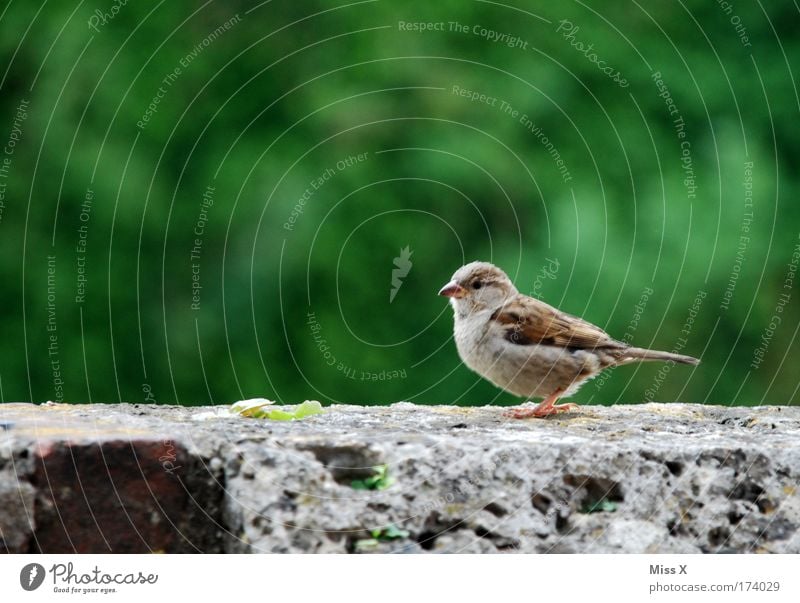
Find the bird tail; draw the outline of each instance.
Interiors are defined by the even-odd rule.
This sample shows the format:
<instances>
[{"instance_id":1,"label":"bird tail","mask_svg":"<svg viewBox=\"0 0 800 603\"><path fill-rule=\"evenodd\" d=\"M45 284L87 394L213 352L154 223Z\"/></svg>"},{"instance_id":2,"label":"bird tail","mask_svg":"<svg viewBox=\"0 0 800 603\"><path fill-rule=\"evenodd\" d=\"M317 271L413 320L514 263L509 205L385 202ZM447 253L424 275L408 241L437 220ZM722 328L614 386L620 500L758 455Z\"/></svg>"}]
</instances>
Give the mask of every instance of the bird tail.
<instances>
[{"instance_id":1,"label":"bird tail","mask_svg":"<svg viewBox=\"0 0 800 603\"><path fill-rule=\"evenodd\" d=\"M620 358L620 364L626 364L631 362L646 361L672 361L678 363L693 365L698 365L700 360L693 357L664 351L660 351L634 347L630 347L625 349Z\"/></svg>"}]
</instances>

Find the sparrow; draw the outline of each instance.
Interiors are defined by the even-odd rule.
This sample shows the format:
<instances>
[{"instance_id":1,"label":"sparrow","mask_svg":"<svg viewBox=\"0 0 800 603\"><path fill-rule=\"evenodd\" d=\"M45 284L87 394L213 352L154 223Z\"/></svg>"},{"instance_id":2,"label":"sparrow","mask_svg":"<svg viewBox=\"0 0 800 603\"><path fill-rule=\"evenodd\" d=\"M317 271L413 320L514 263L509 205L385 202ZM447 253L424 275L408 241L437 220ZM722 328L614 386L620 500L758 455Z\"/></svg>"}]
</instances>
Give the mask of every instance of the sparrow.
<instances>
[{"instance_id":1,"label":"sparrow","mask_svg":"<svg viewBox=\"0 0 800 603\"><path fill-rule=\"evenodd\" d=\"M459 355L466 366L502 389L518 396L545 398L537 407L523 406L505 413L514 418L544 417L574 409L578 405L569 403L556 405L558 398L573 395L586 382L608 368L641 361L671 361L695 366L701 361L689 356L635 347L613 339L602 329L582 319L564 312L537 299L521 294L503 271L490 263L476 261L463 266L454 273L452 279L439 291L439 295L448 297L454 310L454 337Z\"/></svg>"}]
</instances>

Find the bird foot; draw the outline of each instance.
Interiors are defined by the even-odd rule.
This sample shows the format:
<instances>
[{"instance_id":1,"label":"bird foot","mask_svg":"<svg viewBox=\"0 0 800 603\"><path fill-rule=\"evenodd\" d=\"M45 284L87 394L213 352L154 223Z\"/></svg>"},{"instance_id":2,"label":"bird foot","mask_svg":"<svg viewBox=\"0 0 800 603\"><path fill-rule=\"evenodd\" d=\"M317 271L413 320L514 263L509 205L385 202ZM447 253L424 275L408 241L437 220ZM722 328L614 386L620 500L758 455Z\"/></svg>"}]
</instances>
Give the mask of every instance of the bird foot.
<instances>
[{"instance_id":1,"label":"bird foot","mask_svg":"<svg viewBox=\"0 0 800 603\"><path fill-rule=\"evenodd\" d=\"M551 403L544 402L534 407L522 407L511 409L503 413L504 416L516 419L537 418L543 418L552 415L570 411L576 409L579 405L572 403L567 403L559 405L555 405Z\"/></svg>"}]
</instances>

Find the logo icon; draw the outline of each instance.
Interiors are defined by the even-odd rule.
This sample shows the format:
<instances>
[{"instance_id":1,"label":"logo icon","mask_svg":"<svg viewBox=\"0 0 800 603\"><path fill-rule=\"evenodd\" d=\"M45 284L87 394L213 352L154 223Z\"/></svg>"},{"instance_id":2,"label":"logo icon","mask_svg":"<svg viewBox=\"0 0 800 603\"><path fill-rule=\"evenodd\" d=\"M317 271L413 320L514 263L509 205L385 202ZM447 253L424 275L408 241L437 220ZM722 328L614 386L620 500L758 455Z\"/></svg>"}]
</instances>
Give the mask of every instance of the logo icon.
<instances>
[{"instance_id":1,"label":"logo icon","mask_svg":"<svg viewBox=\"0 0 800 603\"><path fill-rule=\"evenodd\" d=\"M30 563L23 567L20 573L20 583L23 589L27 591L33 591L39 588L43 583L45 576L45 570L43 566L37 563Z\"/></svg>"},{"instance_id":2,"label":"logo icon","mask_svg":"<svg viewBox=\"0 0 800 603\"><path fill-rule=\"evenodd\" d=\"M412 263L409 259L414 252L407 246L400 250L400 255L392 260L396 268L392 270L391 288L389 301L392 303L403 282L402 279L406 277L412 268Z\"/></svg>"}]
</instances>

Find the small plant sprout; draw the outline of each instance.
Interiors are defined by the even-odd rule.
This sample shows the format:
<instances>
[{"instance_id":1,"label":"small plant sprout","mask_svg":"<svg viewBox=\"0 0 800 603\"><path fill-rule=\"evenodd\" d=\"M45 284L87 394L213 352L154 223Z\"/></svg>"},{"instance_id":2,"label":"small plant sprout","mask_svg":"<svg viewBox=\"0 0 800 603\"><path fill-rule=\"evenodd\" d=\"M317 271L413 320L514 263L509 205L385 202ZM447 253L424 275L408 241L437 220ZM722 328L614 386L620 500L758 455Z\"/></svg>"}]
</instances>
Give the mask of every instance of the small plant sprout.
<instances>
[{"instance_id":1,"label":"small plant sprout","mask_svg":"<svg viewBox=\"0 0 800 603\"><path fill-rule=\"evenodd\" d=\"M617 509L617 504L610 500L604 498L585 505L581 510L582 513L611 512L615 512Z\"/></svg>"},{"instance_id":2,"label":"small plant sprout","mask_svg":"<svg viewBox=\"0 0 800 603\"><path fill-rule=\"evenodd\" d=\"M382 542L389 542L395 540L404 539L409 537L410 533L409 531L399 528L394 524L390 524L381 528L372 529L370 532L371 538L367 538L356 541L355 546L356 550L363 551L376 548Z\"/></svg>"},{"instance_id":3,"label":"small plant sprout","mask_svg":"<svg viewBox=\"0 0 800 603\"><path fill-rule=\"evenodd\" d=\"M388 475L388 465L385 464L372 467L373 475L362 479L355 480L351 482L351 488L358 490L383 490L388 488L395 482L394 478Z\"/></svg>"}]
</instances>

